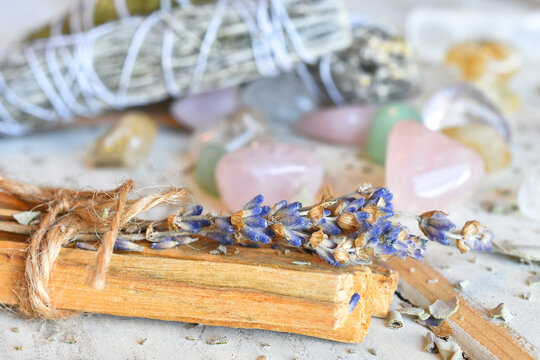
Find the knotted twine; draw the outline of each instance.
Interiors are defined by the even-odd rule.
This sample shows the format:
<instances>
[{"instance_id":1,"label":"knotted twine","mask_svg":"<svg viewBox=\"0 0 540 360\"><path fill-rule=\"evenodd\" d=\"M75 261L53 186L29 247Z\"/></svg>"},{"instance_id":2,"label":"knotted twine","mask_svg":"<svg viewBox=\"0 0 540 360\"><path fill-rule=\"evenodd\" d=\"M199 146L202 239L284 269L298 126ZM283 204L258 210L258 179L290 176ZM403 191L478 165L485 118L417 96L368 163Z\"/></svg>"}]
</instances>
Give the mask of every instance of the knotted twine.
<instances>
[{"instance_id":1,"label":"knotted twine","mask_svg":"<svg viewBox=\"0 0 540 360\"><path fill-rule=\"evenodd\" d=\"M21 286L18 290L21 301L20 310L25 316L53 319L66 316L70 313L57 310L48 290L52 271L62 246L83 233L104 233L97 255L96 265L89 279L89 284L97 289L104 289L106 274L119 230L133 224L136 217L143 212L165 203L176 202L185 196L185 189L174 188L169 191L151 194L137 199L129 199L128 197L135 183L130 179L114 190L108 191L86 191L41 187L8 179L0 175L0 190L41 210L43 214L40 223L30 237L25 260L25 276L26 286Z\"/></svg>"}]
</instances>

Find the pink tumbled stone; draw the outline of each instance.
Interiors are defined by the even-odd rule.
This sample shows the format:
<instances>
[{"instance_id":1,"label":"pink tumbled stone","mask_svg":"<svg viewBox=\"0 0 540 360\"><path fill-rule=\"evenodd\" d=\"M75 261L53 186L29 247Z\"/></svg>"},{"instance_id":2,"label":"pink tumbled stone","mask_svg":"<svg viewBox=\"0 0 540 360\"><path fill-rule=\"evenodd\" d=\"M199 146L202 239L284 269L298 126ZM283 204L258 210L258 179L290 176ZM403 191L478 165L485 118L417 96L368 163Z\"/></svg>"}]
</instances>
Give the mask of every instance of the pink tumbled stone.
<instances>
[{"instance_id":1,"label":"pink tumbled stone","mask_svg":"<svg viewBox=\"0 0 540 360\"><path fill-rule=\"evenodd\" d=\"M324 170L322 165L312 150L300 146L282 143L274 143L244 148L237 151L224 155L219 162L216 169L216 179L221 199L230 210L235 211L240 209L256 195L261 194L265 197L265 204L270 205L282 200L289 200L294 196L304 187L313 194L317 193L323 181Z\"/></svg>"},{"instance_id":2,"label":"pink tumbled stone","mask_svg":"<svg viewBox=\"0 0 540 360\"><path fill-rule=\"evenodd\" d=\"M346 106L342 107L329 108L309 113L303 116L300 120L298 125L301 132L314 138L333 143L347 145L363 146L366 140L375 109L373 106Z\"/></svg>"},{"instance_id":3,"label":"pink tumbled stone","mask_svg":"<svg viewBox=\"0 0 540 360\"><path fill-rule=\"evenodd\" d=\"M479 184L484 174L484 164L479 155L442 134L428 129L417 122L406 121L396 124L390 131L387 148L386 171L386 185L394 195L394 205L397 210L419 213L430 210L447 210L456 204L468 198Z\"/></svg>"},{"instance_id":4,"label":"pink tumbled stone","mask_svg":"<svg viewBox=\"0 0 540 360\"><path fill-rule=\"evenodd\" d=\"M170 106L170 112L174 119L189 129L198 129L207 127L220 120L233 111L239 105L239 98L237 88L227 88L200 94L185 97L173 101Z\"/></svg>"}]
</instances>

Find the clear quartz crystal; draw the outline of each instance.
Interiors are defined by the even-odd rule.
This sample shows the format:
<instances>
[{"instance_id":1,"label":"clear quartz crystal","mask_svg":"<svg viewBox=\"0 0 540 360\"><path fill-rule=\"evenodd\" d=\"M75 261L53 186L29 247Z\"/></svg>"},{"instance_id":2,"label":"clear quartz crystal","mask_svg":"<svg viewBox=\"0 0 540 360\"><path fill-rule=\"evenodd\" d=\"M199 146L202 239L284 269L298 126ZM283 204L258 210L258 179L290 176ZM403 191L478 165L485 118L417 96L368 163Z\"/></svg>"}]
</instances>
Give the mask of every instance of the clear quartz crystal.
<instances>
[{"instance_id":1,"label":"clear quartz crystal","mask_svg":"<svg viewBox=\"0 0 540 360\"><path fill-rule=\"evenodd\" d=\"M211 127L196 132L192 137L190 144L190 154L195 158L197 158L202 147L209 143L216 144L223 146L227 152L236 150L252 142L264 140L268 133L268 124L265 116L259 111L253 108L244 106L239 108Z\"/></svg>"},{"instance_id":2,"label":"clear quartz crystal","mask_svg":"<svg viewBox=\"0 0 540 360\"><path fill-rule=\"evenodd\" d=\"M532 170L525 178L519 190L518 197L518 204L521 211L524 215L531 219L540 221L540 166L535 166Z\"/></svg>"},{"instance_id":3,"label":"clear quartz crystal","mask_svg":"<svg viewBox=\"0 0 540 360\"><path fill-rule=\"evenodd\" d=\"M309 91L299 77L291 73L286 73L273 77L260 79L248 85L243 92L242 99L244 104L261 110L267 117L270 121L287 122L295 122L304 114L308 113L317 109L317 100Z\"/></svg>"},{"instance_id":4,"label":"clear quartz crystal","mask_svg":"<svg viewBox=\"0 0 540 360\"><path fill-rule=\"evenodd\" d=\"M456 84L442 88L433 94L427 102L422 111L422 118L425 125L432 130L438 130L450 127L467 125L477 123L484 123L493 126L507 141L510 136L510 131L508 122L497 107L479 90L467 84Z\"/></svg>"}]
</instances>

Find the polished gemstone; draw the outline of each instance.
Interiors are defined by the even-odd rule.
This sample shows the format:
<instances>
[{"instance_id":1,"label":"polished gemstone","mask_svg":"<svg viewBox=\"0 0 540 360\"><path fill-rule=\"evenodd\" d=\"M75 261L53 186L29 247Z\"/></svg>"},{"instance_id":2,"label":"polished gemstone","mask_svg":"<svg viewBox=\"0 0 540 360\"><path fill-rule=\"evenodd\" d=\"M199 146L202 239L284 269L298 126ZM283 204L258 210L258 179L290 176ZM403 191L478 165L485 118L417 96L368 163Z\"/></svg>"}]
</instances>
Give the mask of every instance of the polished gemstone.
<instances>
[{"instance_id":1,"label":"polished gemstone","mask_svg":"<svg viewBox=\"0 0 540 360\"><path fill-rule=\"evenodd\" d=\"M222 156L226 154L225 148L221 145L213 143L209 143L202 147L196 162L195 173L197 182L201 188L210 194L215 196L219 196L219 193L217 189L215 174L215 170L218 163Z\"/></svg>"},{"instance_id":2,"label":"polished gemstone","mask_svg":"<svg viewBox=\"0 0 540 360\"><path fill-rule=\"evenodd\" d=\"M540 221L540 166L535 166L525 178L519 189L518 198L518 203L520 211L529 218L535 220Z\"/></svg>"},{"instance_id":3,"label":"polished gemstone","mask_svg":"<svg viewBox=\"0 0 540 360\"><path fill-rule=\"evenodd\" d=\"M289 200L299 193L303 187L313 194L317 193L322 184L324 171L322 164L312 150L301 146L283 143L269 143L256 146L249 146L223 156L219 162L216 171L216 179L221 199L230 210L237 210L255 196L261 193L265 198L265 204L271 205L282 200Z\"/></svg>"},{"instance_id":4,"label":"polished gemstone","mask_svg":"<svg viewBox=\"0 0 540 360\"><path fill-rule=\"evenodd\" d=\"M213 126L195 133L191 141L190 151L195 162L195 174L197 182L203 190L215 196L219 195L216 184L215 171L218 162L225 153L237 150L247 145L265 141L268 130L265 117L260 112L250 108L245 107L241 107Z\"/></svg>"},{"instance_id":5,"label":"polished gemstone","mask_svg":"<svg viewBox=\"0 0 540 360\"><path fill-rule=\"evenodd\" d=\"M258 109L264 113L270 121L289 122L296 122L303 114L314 111L317 107L317 99L308 90L300 79L295 74L289 73L285 73L275 77L263 78L248 85L244 90L242 98L245 105Z\"/></svg>"},{"instance_id":6,"label":"polished gemstone","mask_svg":"<svg viewBox=\"0 0 540 360\"><path fill-rule=\"evenodd\" d=\"M511 155L508 147L505 141L495 128L486 124L472 124L463 126L447 128L442 130L443 133L457 142L471 149L481 156L484 162L486 171L491 172L501 169L509 165L511 161Z\"/></svg>"},{"instance_id":7,"label":"polished gemstone","mask_svg":"<svg viewBox=\"0 0 540 360\"><path fill-rule=\"evenodd\" d=\"M468 198L479 184L484 174L484 164L479 155L444 135L430 130L418 123L408 121L397 124L390 132L388 144L388 158L386 164L386 185L394 195L394 202L396 209L416 213L437 209L446 210Z\"/></svg>"},{"instance_id":8,"label":"polished gemstone","mask_svg":"<svg viewBox=\"0 0 540 360\"><path fill-rule=\"evenodd\" d=\"M211 127L197 131L192 137L190 143L190 153L196 159L203 146L210 143L218 144L224 147L227 152L233 151L253 142L264 141L268 135L268 126L265 116L258 110L244 106L237 109L227 116L224 120L217 123Z\"/></svg>"},{"instance_id":9,"label":"polished gemstone","mask_svg":"<svg viewBox=\"0 0 540 360\"><path fill-rule=\"evenodd\" d=\"M450 48L446 56L446 62L459 68L462 78L469 81L476 80L488 75L501 77L501 80L505 80L516 72L522 66L522 60L518 53L514 51L504 44L493 41L479 40L472 40L459 43Z\"/></svg>"},{"instance_id":10,"label":"polished gemstone","mask_svg":"<svg viewBox=\"0 0 540 360\"><path fill-rule=\"evenodd\" d=\"M455 84L443 88L434 93L427 102L422 111L422 118L424 123L429 129L438 130L449 127L461 126L471 124L482 123L492 125L507 141L510 136L510 131L508 122L496 105L495 105L479 90L472 86L465 84Z\"/></svg>"},{"instance_id":11,"label":"polished gemstone","mask_svg":"<svg viewBox=\"0 0 540 360\"><path fill-rule=\"evenodd\" d=\"M455 66L461 71L461 76L464 80L472 83L481 90L495 103L499 106L504 113L511 113L518 109L520 102L518 96L512 92L508 85L509 80L522 66L522 59L521 55L504 44L492 41L480 40L474 40L455 44L448 52L446 58L447 63Z\"/></svg>"},{"instance_id":12,"label":"polished gemstone","mask_svg":"<svg viewBox=\"0 0 540 360\"><path fill-rule=\"evenodd\" d=\"M121 117L108 131L95 141L89 152L89 157L92 164L97 167L107 166L132 167L142 164L146 159L150 151L157 133L157 127L150 117L146 114L141 112L129 112L121 116Z\"/></svg>"},{"instance_id":13,"label":"polished gemstone","mask_svg":"<svg viewBox=\"0 0 540 360\"><path fill-rule=\"evenodd\" d=\"M300 120L298 125L301 132L314 138L333 143L347 145L364 146L375 109L371 106L345 106L325 109L306 114Z\"/></svg>"},{"instance_id":14,"label":"polished gemstone","mask_svg":"<svg viewBox=\"0 0 540 360\"><path fill-rule=\"evenodd\" d=\"M367 154L372 161L384 165L386 156L388 134L392 127L396 124L403 121L421 121L421 116L415 108L409 105L402 103L392 103L380 107L375 114L370 129L367 141L366 148Z\"/></svg>"},{"instance_id":15,"label":"polished gemstone","mask_svg":"<svg viewBox=\"0 0 540 360\"><path fill-rule=\"evenodd\" d=\"M227 88L206 93L184 97L173 101L170 106L170 112L174 119L189 129L198 129L205 128L221 120L235 109L239 103L238 88Z\"/></svg>"}]
</instances>

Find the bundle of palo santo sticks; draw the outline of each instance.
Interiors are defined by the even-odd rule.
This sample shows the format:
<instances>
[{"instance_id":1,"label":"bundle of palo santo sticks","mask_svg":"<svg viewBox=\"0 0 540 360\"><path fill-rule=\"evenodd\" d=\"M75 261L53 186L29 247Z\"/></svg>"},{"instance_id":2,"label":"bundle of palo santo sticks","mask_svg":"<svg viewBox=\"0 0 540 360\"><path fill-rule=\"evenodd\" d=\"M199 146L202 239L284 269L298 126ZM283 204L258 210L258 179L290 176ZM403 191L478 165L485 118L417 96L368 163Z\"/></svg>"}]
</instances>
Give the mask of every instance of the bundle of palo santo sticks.
<instances>
[{"instance_id":1,"label":"bundle of palo santo sticks","mask_svg":"<svg viewBox=\"0 0 540 360\"><path fill-rule=\"evenodd\" d=\"M0 303L16 306L26 316L56 318L68 315L74 310L249 328L259 328L298 333L349 342L360 342L367 333L371 316L385 316L397 285L397 275L381 266L373 265L372 260L386 260L395 257L422 259L428 239L448 245L453 241L461 251L490 249L492 234L477 221L470 221L459 231L442 212L431 211L415 217L427 239L411 234L407 228L389 219L393 217L392 194L386 189L364 184L351 193L336 198L328 188L319 203L305 207L298 203L279 202L272 207L264 205L260 194L233 215L203 213L202 206L186 202L184 189L174 188L134 199L128 197L134 185L132 180L111 191L88 191L40 187L0 177L1 230L0 253ZM140 213L166 203L178 203L178 211L166 219L157 221L139 220Z\"/></svg>"}]
</instances>

